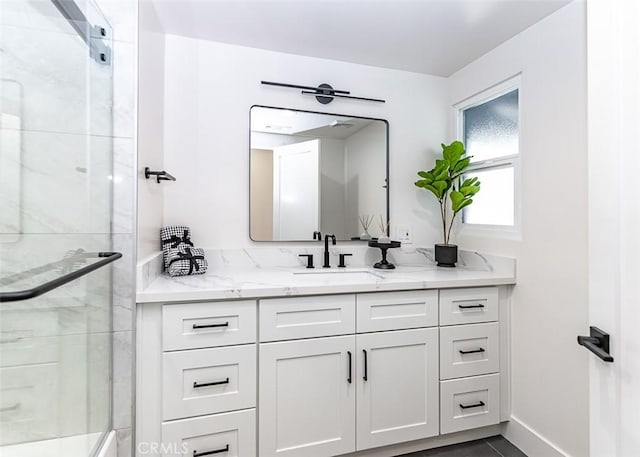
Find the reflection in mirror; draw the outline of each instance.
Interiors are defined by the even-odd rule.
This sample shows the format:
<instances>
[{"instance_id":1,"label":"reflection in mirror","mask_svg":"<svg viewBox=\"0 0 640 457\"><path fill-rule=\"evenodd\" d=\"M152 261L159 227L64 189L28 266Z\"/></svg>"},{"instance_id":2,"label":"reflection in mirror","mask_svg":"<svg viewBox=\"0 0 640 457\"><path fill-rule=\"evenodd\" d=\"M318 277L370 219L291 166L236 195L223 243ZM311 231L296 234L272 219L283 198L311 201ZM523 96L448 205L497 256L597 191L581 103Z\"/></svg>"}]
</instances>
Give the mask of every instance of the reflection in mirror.
<instances>
[{"instance_id":1,"label":"reflection in mirror","mask_svg":"<svg viewBox=\"0 0 640 457\"><path fill-rule=\"evenodd\" d=\"M297 241L312 240L314 231L335 234L339 240L357 239L363 230L360 224L360 216L373 215L377 221L382 215L388 221L388 124L384 120L292 110L280 108L255 106L251 108L250 167L250 236L253 241Z\"/></svg>"}]
</instances>

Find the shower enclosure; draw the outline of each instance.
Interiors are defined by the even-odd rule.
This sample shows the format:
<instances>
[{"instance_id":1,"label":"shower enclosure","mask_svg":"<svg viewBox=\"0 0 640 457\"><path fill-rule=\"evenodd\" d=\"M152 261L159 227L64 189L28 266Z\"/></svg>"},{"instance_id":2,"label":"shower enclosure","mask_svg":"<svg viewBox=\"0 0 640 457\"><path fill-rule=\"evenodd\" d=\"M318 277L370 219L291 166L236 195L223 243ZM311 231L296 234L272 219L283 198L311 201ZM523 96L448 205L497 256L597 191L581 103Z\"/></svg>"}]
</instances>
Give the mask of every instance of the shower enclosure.
<instances>
[{"instance_id":1,"label":"shower enclosure","mask_svg":"<svg viewBox=\"0 0 640 457\"><path fill-rule=\"evenodd\" d=\"M0 456L54 456L69 457L95 455L111 426L112 338L112 265L121 255L112 251L113 123L113 65L111 28L95 4L88 0L0 0Z\"/></svg>"}]
</instances>

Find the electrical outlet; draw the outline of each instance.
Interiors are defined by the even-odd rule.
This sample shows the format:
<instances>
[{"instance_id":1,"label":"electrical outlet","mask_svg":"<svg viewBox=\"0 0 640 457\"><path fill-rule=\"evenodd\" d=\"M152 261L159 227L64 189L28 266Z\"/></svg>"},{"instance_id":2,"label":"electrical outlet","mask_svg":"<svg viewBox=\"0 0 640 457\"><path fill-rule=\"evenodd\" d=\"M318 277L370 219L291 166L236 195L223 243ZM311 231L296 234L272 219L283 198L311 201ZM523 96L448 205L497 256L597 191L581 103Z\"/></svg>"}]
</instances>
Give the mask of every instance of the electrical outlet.
<instances>
[{"instance_id":1,"label":"electrical outlet","mask_svg":"<svg viewBox=\"0 0 640 457\"><path fill-rule=\"evenodd\" d=\"M403 244L407 244L412 243L411 228L412 227L406 226L399 226L396 228L395 235L395 239L398 241L402 242Z\"/></svg>"}]
</instances>

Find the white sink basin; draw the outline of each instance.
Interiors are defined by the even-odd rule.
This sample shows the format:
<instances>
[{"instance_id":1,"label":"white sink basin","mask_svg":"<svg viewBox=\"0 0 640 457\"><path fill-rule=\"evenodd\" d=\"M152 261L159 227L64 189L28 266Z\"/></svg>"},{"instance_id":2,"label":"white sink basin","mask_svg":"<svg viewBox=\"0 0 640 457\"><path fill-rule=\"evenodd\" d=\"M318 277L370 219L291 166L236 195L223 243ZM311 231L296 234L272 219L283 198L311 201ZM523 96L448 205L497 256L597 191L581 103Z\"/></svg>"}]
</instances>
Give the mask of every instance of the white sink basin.
<instances>
[{"instance_id":1,"label":"white sink basin","mask_svg":"<svg viewBox=\"0 0 640 457\"><path fill-rule=\"evenodd\" d=\"M333 281L369 281L383 278L383 276L365 269L340 269L336 268L334 269L324 269L300 271L293 272L293 275L310 279L312 278Z\"/></svg>"}]
</instances>

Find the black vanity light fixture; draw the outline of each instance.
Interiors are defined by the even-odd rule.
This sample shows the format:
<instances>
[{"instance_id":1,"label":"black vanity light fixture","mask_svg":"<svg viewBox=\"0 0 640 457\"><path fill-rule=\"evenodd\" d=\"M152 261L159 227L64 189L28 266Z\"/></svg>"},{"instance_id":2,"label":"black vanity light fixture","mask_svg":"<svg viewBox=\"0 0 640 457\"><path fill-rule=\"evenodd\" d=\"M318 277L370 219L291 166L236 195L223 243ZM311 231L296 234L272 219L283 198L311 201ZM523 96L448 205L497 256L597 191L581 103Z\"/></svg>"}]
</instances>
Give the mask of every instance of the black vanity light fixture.
<instances>
[{"instance_id":1,"label":"black vanity light fixture","mask_svg":"<svg viewBox=\"0 0 640 457\"><path fill-rule=\"evenodd\" d=\"M334 89L331 85L324 83L316 87L314 86L307 86L294 84L265 81L261 81L261 84L266 85L290 88L301 89L301 93L304 95L310 95L315 96L317 101L322 104L328 104L335 98L343 98L374 102L385 103L385 100L372 98L351 96L350 91Z\"/></svg>"},{"instance_id":2,"label":"black vanity light fixture","mask_svg":"<svg viewBox=\"0 0 640 457\"><path fill-rule=\"evenodd\" d=\"M146 166L144 172L146 180L151 178L151 176L155 176L157 181L157 183L161 183L161 181L176 181L176 178L167 172L165 171L156 171L150 170L150 168Z\"/></svg>"}]
</instances>

